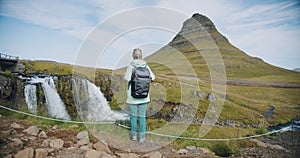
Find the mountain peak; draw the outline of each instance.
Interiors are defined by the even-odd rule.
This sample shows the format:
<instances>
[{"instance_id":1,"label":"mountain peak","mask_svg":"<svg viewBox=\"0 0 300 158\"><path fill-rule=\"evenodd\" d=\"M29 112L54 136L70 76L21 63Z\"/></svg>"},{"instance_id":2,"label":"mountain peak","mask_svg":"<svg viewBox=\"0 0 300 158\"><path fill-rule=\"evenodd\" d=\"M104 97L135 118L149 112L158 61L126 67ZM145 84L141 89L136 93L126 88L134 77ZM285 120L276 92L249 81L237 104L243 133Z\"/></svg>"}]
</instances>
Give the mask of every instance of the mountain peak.
<instances>
[{"instance_id":1,"label":"mountain peak","mask_svg":"<svg viewBox=\"0 0 300 158\"><path fill-rule=\"evenodd\" d=\"M194 13L191 18L187 19L183 24L183 26L181 32L182 33L191 30L204 31L204 30L209 31L214 31L216 30L215 26L211 20L207 17L201 14L197 13Z\"/></svg>"},{"instance_id":2,"label":"mountain peak","mask_svg":"<svg viewBox=\"0 0 300 158\"><path fill-rule=\"evenodd\" d=\"M198 22L204 27L207 28L215 28L215 26L211 20L207 17L204 15L197 13L195 13L195 15L194 13L190 19L196 20ZM189 20L188 18L187 22Z\"/></svg>"},{"instance_id":3,"label":"mountain peak","mask_svg":"<svg viewBox=\"0 0 300 158\"><path fill-rule=\"evenodd\" d=\"M194 13L191 17L184 21L183 25L180 31L169 44L170 46L174 46L182 44L186 44L186 42L192 42L208 40L213 40L217 43L228 43L228 40L223 35L219 33L214 24L209 18L204 15L198 13Z\"/></svg>"},{"instance_id":4,"label":"mountain peak","mask_svg":"<svg viewBox=\"0 0 300 158\"><path fill-rule=\"evenodd\" d=\"M212 21L207 17L198 13L194 13L191 17L184 21L181 29L177 35L165 46L149 57L147 59L154 61L159 61L162 59L164 60L173 56L172 61L178 60L180 62L180 58L177 58L176 53L180 52L183 55L189 60L198 76L210 77L210 72L208 68L206 59L201 54L211 54L212 56L217 54L221 55L226 71L227 77L236 79L237 78L252 78L270 75L276 75L278 74L291 73L285 70L275 67L269 64L258 58L252 57L248 55L230 43L228 39L219 32ZM165 70L165 72L172 73Z\"/></svg>"}]
</instances>

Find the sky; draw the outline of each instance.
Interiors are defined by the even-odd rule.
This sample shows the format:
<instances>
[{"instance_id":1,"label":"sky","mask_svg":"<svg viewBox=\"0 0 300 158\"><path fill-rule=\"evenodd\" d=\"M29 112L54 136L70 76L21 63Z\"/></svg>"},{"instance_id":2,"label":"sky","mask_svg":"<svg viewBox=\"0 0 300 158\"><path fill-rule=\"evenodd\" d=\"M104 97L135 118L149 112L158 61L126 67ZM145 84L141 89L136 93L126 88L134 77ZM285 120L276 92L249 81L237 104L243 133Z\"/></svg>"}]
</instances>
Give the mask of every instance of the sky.
<instances>
[{"instance_id":1,"label":"sky","mask_svg":"<svg viewBox=\"0 0 300 158\"><path fill-rule=\"evenodd\" d=\"M0 52L20 57L21 59L42 60L49 60L66 63L113 69L125 65L131 58L129 54L133 48L142 47L145 55L149 55L169 42L179 32L183 22L195 13L199 13L205 15L213 21L219 31L235 46L252 56L261 58L272 65L288 69L300 68L300 2L296 0L263 0L179 0L175 1L169 0L140 1L136 0L41 0L37 1L29 0L0 0Z\"/></svg>"}]
</instances>

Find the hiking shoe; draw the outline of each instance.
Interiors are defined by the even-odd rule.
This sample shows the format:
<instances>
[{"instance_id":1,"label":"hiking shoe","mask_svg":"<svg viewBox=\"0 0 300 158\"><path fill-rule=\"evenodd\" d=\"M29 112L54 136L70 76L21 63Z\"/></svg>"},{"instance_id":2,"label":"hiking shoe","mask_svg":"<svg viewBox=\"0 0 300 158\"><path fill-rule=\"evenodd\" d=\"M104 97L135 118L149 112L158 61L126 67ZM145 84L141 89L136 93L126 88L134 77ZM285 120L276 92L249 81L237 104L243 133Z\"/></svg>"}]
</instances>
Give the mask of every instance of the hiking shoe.
<instances>
[{"instance_id":1,"label":"hiking shoe","mask_svg":"<svg viewBox=\"0 0 300 158\"><path fill-rule=\"evenodd\" d=\"M139 142L141 143L145 143L146 139L145 137L141 137L143 138L139 138Z\"/></svg>"},{"instance_id":2,"label":"hiking shoe","mask_svg":"<svg viewBox=\"0 0 300 158\"><path fill-rule=\"evenodd\" d=\"M137 141L137 135L131 135L130 140L135 141Z\"/></svg>"}]
</instances>

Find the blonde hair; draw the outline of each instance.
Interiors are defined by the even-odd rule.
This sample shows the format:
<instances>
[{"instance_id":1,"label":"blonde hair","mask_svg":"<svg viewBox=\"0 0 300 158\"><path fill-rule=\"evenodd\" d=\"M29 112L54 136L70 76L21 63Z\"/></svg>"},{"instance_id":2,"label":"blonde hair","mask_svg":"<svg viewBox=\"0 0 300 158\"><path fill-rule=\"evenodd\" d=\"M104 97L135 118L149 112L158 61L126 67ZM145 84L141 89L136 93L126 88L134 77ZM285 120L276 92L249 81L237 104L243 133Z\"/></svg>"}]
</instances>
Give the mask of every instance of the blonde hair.
<instances>
[{"instance_id":1,"label":"blonde hair","mask_svg":"<svg viewBox=\"0 0 300 158\"><path fill-rule=\"evenodd\" d=\"M142 50L138 48L136 48L135 50L134 48L132 55L133 59L142 59Z\"/></svg>"}]
</instances>

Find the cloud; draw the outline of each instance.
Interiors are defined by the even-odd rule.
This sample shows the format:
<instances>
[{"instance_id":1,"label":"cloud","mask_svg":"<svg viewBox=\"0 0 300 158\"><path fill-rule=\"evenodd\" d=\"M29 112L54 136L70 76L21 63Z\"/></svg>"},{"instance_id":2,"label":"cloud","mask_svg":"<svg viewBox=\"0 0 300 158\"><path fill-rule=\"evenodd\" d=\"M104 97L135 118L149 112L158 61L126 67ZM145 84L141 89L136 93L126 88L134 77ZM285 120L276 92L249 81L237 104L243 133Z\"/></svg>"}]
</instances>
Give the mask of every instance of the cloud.
<instances>
[{"instance_id":1,"label":"cloud","mask_svg":"<svg viewBox=\"0 0 300 158\"><path fill-rule=\"evenodd\" d=\"M250 2L242 2L234 0L213 0L209 1L199 0L194 0L187 2L183 0L175 3L170 3L170 1L160 1L159 6L163 6L175 9L190 15L195 12L199 12L209 17L215 24L219 31L223 34L237 47L243 50L250 55L259 57L265 59L267 62L287 68L292 68L296 66L290 64L291 57L294 57L294 60L299 60L299 53L300 47L297 43L300 39L300 5L299 1L292 0L284 1L270 1L268 2L256 1L252 4L246 4ZM300 67L299 63L296 67Z\"/></svg>"},{"instance_id":2,"label":"cloud","mask_svg":"<svg viewBox=\"0 0 300 158\"><path fill-rule=\"evenodd\" d=\"M297 4L296 2L291 2L285 1L287 2L275 3L267 4L255 5L245 9L241 8L239 9L238 14L231 14L227 23L232 25L228 25L228 29L255 29L253 30L264 28L276 27L276 26L291 22L291 21L300 20L300 12L298 7L294 7L298 5Z\"/></svg>"},{"instance_id":3,"label":"cloud","mask_svg":"<svg viewBox=\"0 0 300 158\"><path fill-rule=\"evenodd\" d=\"M87 19L88 15L93 15L93 8L84 5L72 3L68 3L67 1L35 1L26 0L22 1L5 1L2 3L1 16L7 16L12 17L26 22L32 24L45 27L50 29L54 29L65 32L65 33L73 35L76 37L84 36L81 33L90 29L93 24L90 23L91 19Z\"/></svg>"},{"instance_id":4,"label":"cloud","mask_svg":"<svg viewBox=\"0 0 300 158\"><path fill-rule=\"evenodd\" d=\"M0 15L5 16L11 17L27 22L27 23L45 27L51 29L55 29L63 32L69 35L82 39L87 35L90 30L102 20L120 11L137 6L137 2L135 1L103 1L92 0L82 1L68 1L52 0L30 1L32 0L15 1L2 1Z\"/></svg>"},{"instance_id":5,"label":"cloud","mask_svg":"<svg viewBox=\"0 0 300 158\"><path fill-rule=\"evenodd\" d=\"M168 8L181 13L189 18L193 13L198 12L208 16L215 24L218 29L237 47L254 56L258 56L266 60L272 56L278 58L282 57L282 51L285 51L286 56L293 56L299 59L297 52L300 49L296 41L299 41L300 12L299 8L300 4L297 0L279 1L263 1L248 2L232 0L193 0L187 1L183 0L173 1L166 0L162 1L154 1L149 5L154 6ZM134 0L121 0L115 1L103 0L71 1L49 0L33 1L29 0L17 1L12 0L10 1L1 1L0 10L0 15L15 18L26 22L32 24L60 31L66 34L77 38L83 40L98 23L107 21L115 15L137 7L143 7L149 4L142 1ZM142 43L146 43L151 40L155 43L159 36L159 40L169 42L172 36L168 35L162 36L145 31L144 33L137 35L131 34L129 38L122 41L131 47ZM145 18L148 12L141 12L140 17L141 20L154 20L158 25L166 23L172 24L172 30L179 30L184 20L175 16L171 18L160 21L153 18ZM128 27L126 23L138 23L141 21L133 21L138 18L129 18L125 19L120 19L118 23L111 24L109 29L104 30L104 35L109 36L119 29L124 29ZM288 59L284 61L274 62L274 64L281 65L287 65ZM151 17L159 17L163 14L153 12ZM146 40L142 41L143 37ZM124 45L119 48L123 48Z\"/></svg>"},{"instance_id":6,"label":"cloud","mask_svg":"<svg viewBox=\"0 0 300 158\"><path fill-rule=\"evenodd\" d=\"M188 17L172 10L161 8L148 7L146 8L135 8L121 12L105 20L98 25L89 35L85 41L84 45L90 45L90 48L84 47L87 50L95 50L104 51L105 55L97 54L101 57L100 61L105 63L105 66L110 63L111 66L116 65L117 67L121 66L125 66L123 61L121 64L115 64L116 57L123 56L124 53L131 52L133 48L137 47L141 47L145 48L149 50L147 45L151 45L151 50L159 49L169 42L170 39L176 35L180 28L178 26L177 28L178 20L179 19L183 20L188 18ZM79 53L83 53L86 51L82 48ZM149 53L145 51L144 56L149 55ZM130 55L124 57L131 59ZM124 59L125 62L129 60ZM88 44L93 43L95 44Z\"/></svg>"},{"instance_id":7,"label":"cloud","mask_svg":"<svg viewBox=\"0 0 300 158\"><path fill-rule=\"evenodd\" d=\"M233 14L227 18L231 20L225 21L222 29L232 42L236 46L243 50L250 55L262 58L268 62L275 65L287 68L292 68L297 65L291 65L291 57L294 57L293 61L299 59L299 55L298 51L300 47L297 43L300 39L300 17L299 2L293 1L284 1L286 2L281 2L266 4L259 4L245 8L240 7L237 14L231 13Z\"/></svg>"}]
</instances>

